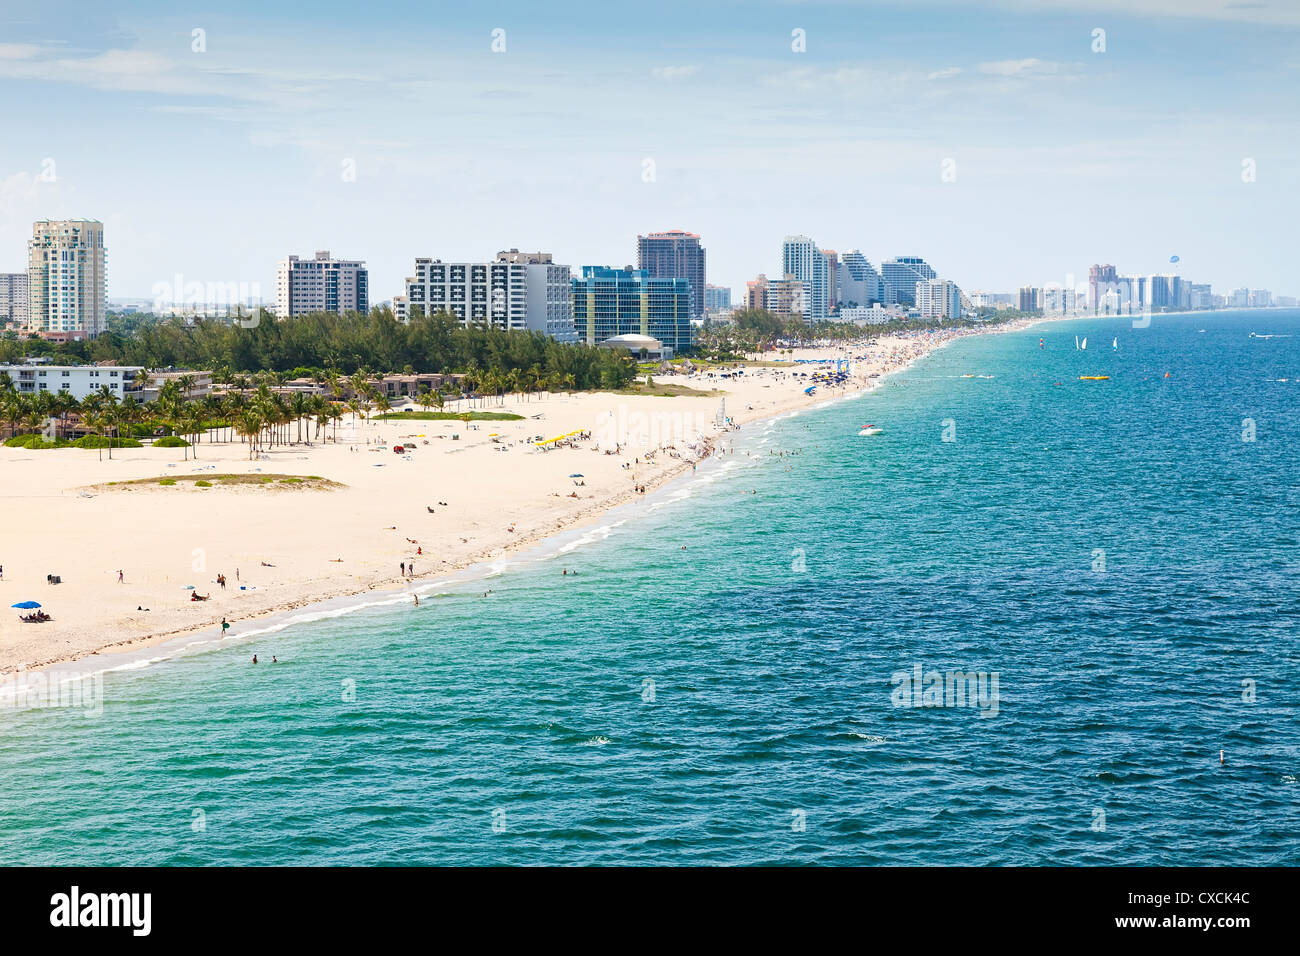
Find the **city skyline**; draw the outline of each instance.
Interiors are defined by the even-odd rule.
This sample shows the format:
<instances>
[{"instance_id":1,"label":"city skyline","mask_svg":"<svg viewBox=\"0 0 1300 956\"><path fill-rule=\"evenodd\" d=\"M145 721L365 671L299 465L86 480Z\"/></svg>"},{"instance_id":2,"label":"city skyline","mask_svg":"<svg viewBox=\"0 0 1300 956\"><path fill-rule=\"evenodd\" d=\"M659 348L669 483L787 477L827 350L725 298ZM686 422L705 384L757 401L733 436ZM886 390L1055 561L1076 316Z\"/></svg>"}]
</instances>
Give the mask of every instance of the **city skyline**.
<instances>
[{"instance_id":1,"label":"city skyline","mask_svg":"<svg viewBox=\"0 0 1300 956\"><path fill-rule=\"evenodd\" d=\"M14 123L31 131L0 144L0 272L18 272L33 220L98 217L111 237L109 297L142 298L180 272L187 281L258 284L264 301L274 299L275 265L289 250L338 249L369 264L373 303L399 295L413 255L486 262L501 247L544 248L571 265L637 263L636 235L673 229L699 233L709 248L709 282L740 292L757 272L780 275L779 238L806 234L824 248L860 248L874 263L915 250L963 288L1016 289L1027 282L1061 281L1098 261L1125 261L1135 272L1154 273L1176 253L1190 273L1222 290L1242 285L1293 293L1285 224L1299 211L1294 133L1275 118L1296 113L1300 13L1275 4L1173 3L1049 3L1030 8L1010 1L956 4L762 3L745 8L667 3L662 17L553 18L520 4L440 16L436 31L409 28L420 6L403 2L341 27L236 2L209 16L175 15L149 1L116 18L83 3L56 4L3 15L0 73ZM1210 58L1242 76L1231 90L1219 88L1196 64Z\"/></svg>"}]
</instances>

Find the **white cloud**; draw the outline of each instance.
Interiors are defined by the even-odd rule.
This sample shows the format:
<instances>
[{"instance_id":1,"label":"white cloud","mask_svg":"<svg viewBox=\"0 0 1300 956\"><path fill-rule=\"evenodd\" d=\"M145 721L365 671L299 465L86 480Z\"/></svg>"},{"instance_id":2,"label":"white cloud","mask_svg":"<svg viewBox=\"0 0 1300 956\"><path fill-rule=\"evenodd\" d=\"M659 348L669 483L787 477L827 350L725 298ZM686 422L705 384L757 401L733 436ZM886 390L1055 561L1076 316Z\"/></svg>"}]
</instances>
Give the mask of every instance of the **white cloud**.
<instances>
[{"instance_id":1,"label":"white cloud","mask_svg":"<svg viewBox=\"0 0 1300 956\"><path fill-rule=\"evenodd\" d=\"M938 80L947 79L956 76L962 72L961 68L957 67L951 67L933 72L927 75L927 79L932 80Z\"/></svg>"},{"instance_id":2,"label":"white cloud","mask_svg":"<svg viewBox=\"0 0 1300 956\"><path fill-rule=\"evenodd\" d=\"M0 59L28 59L33 57L39 52L40 48L36 45L24 44L0 43Z\"/></svg>"},{"instance_id":3,"label":"white cloud","mask_svg":"<svg viewBox=\"0 0 1300 956\"><path fill-rule=\"evenodd\" d=\"M1017 60L1009 60L981 63L978 69L983 73L1004 76L1052 74L1059 72L1059 64L1040 60L1036 58L1026 58Z\"/></svg>"}]
</instances>

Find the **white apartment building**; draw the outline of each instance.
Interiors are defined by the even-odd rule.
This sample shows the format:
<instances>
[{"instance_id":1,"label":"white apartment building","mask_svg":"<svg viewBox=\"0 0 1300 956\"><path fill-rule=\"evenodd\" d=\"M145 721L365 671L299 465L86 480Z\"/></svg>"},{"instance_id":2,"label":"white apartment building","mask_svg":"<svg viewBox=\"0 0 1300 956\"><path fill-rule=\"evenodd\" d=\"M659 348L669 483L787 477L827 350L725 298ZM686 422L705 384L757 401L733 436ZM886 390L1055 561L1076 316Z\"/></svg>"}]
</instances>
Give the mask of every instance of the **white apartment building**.
<instances>
[{"instance_id":1,"label":"white apartment building","mask_svg":"<svg viewBox=\"0 0 1300 956\"><path fill-rule=\"evenodd\" d=\"M128 390L134 388L136 379L143 368L132 366L68 366L37 364L0 365L0 372L8 375L18 393L31 395L42 392L67 393L79 400L100 392L105 387L119 399L124 398Z\"/></svg>"},{"instance_id":2,"label":"white apartment building","mask_svg":"<svg viewBox=\"0 0 1300 956\"><path fill-rule=\"evenodd\" d=\"M786 236L782 246L783 273L806 283L807 289L805 320L811 323L826 320L829 297L828 263L825 256L813 240L805 236Z\"/></svg>"},{"instance_id":3,"label":"white apartment building","mask_svg":"<svg viewBox=\"0 0 1300 956\"><path fill-rule=\"evenodd\" d=\"M915 305L921 317L934 318L957 318L961 316L961 293L959 288L952 280L931 279L915 282Z\"/></svg>"},{"instance_id":4,"label":"white apartment building","mask_svg":"<svg viewBox=\"0 0 1300 956\"><path fill-rule=\"evenodd\" d=\"M10 322L20 326L26 326L28 319L28 275L24 273L0 273L0 325Z\"/></svg>"},{"instance_id":5,"label":"white apartment building","mask_svg":"<svg viewBox=\"0 0 1300 956\"><path fill-rule=\"evenodd\" d=\"M443 312L452 313L461 325L473 325L508 330L537 330L565 342L578 341L573 323L571 267L553 263L550 253L522 253L514 249L497 253L496 261L484 263L445 263L440 259L420 258L415 259L415 275L406 279L405 295L394 297L392 310L399 321L407 322L415 308L427 316Z\"/></svg>"},{"instance_id":6,"label":"white apartment building","mask_svg":"<svg viewBox=\"0 0 1300 956\"><path fill-rule=\"evenodd\" d=\"M838 322L851 322L859 325L884 324L896 319L903 318L902 313L895 308L886 308L877 302L868 307L842 307L838 314Z\"/></svg>"},{"instance_id":7,"label":"white apartment building","mask_svg":"<svg viewBox=\"0 0 1300 956\"><path fill-rule=\"evenodd\" d=\"M368 273L364 261L332 259L328 250L315 252L314 258L305 260L293 255L279 262L277 271L276 314L280 319L313 312L330 312L339 313L355 311L364 313L368 311Z\"/></svg>"},{"instance_id":8,"label":"white apartment building","mask_svg":"<svg viewBox=\"0 0 1300 956\"><path fill-rule=\"evenodd\" d=\"M93 337L104 331L106 311L106 258L102 223L95 220L41 220L33 224L33 237L28 244L28 327L37 332L81 332Z\"/></svg>"}]
</instances>

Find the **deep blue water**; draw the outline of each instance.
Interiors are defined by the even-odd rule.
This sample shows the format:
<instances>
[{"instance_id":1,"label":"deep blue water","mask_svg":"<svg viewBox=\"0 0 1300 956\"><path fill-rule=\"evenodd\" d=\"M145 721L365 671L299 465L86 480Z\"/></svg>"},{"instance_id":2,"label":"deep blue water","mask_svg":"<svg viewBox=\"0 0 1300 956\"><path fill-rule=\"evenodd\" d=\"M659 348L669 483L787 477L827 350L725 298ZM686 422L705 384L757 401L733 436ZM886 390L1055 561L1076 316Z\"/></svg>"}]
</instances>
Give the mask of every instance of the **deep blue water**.
<instances>
[{"instance_id":1,"label":"deep blue water","mask_svg":"<svg viewBox=\"0 0 1300 956\"><path fill-rule=\"evenodd\" d=\"M1145 330L1121 320L1086 320L958 341L864 397L739 432L737 450L556 557L515 564L489 582L455 583L412 607L368 609L107 677L102 717L62 709L0 713L0 861L29 863L484 864L1300 864L1300 756L1296 470L1300 420L1300 313L1269 312L1158 318ZM897 673L915 668L998 675L996 714L990 706L896 707ZM878 438L855 437L866 420L885 428ZM275 667L248 665L251 653L282 658Z\"/></svg>"}]
</instances>

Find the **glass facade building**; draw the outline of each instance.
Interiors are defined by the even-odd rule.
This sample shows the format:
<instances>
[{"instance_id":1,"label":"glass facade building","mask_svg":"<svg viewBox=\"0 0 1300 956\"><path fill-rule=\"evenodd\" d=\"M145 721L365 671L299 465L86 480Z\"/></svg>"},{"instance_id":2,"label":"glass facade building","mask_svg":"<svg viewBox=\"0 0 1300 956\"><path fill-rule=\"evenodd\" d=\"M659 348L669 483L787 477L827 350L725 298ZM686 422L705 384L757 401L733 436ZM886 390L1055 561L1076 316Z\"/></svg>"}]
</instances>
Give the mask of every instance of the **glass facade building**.
<instances>
[{"instance_id":1,"label":"glass facade building","mask_svg":"<svg viewBox=\"0 0 1300 956\"><path fill-rule=\"evenodd\" d=\"M615 336L630 334L647 335L657 339L676 353L690 347L692 342L691 307L691 284L686 278L654 278L641 269L584 266L580 277L573 278L573 321L579 340L595 345Z\"/></svg>"}]
</instances>

